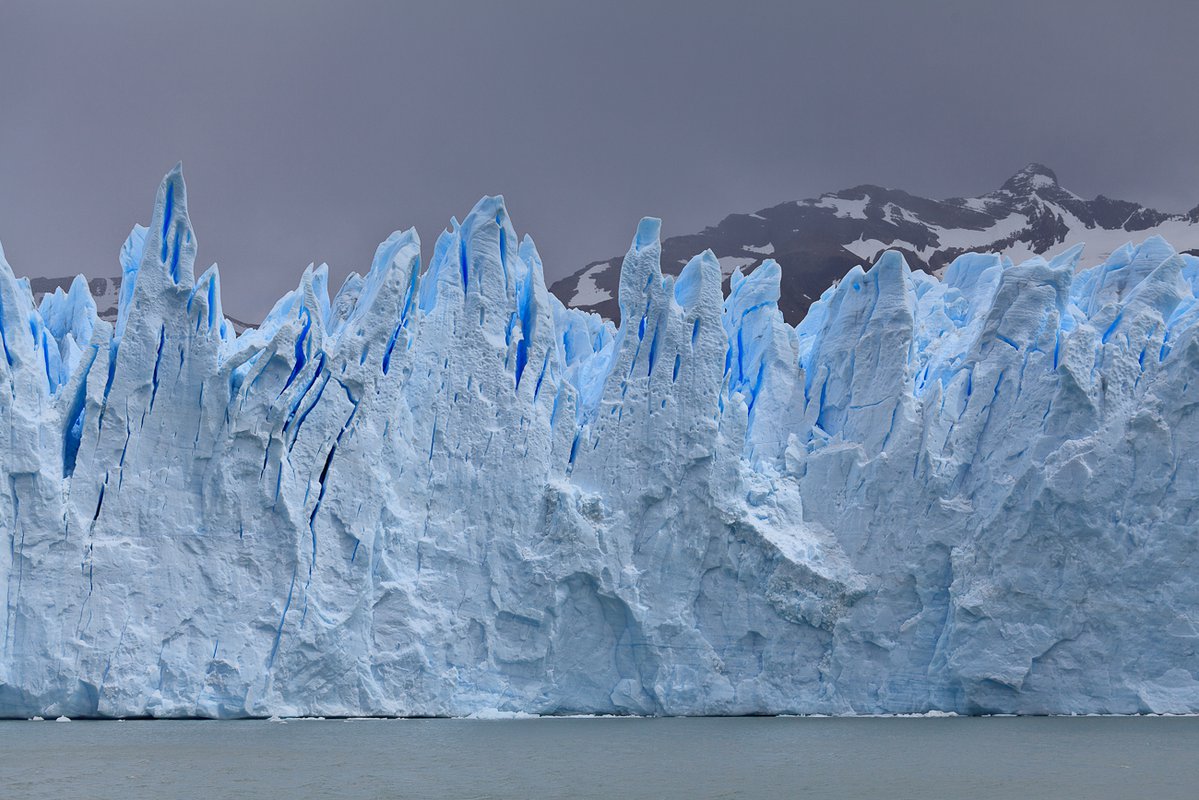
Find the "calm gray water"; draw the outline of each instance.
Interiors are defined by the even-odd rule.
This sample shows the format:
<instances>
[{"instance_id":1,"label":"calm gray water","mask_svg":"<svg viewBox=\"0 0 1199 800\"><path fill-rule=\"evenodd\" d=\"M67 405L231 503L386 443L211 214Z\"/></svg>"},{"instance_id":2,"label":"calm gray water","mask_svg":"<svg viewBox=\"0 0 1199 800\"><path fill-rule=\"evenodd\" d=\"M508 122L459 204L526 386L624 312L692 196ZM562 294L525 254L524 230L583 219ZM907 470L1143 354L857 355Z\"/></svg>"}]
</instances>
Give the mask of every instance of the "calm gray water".
<instances>
[{"instance_id":1,"label":"calm gray water","mask_svg":"<svg viewBox=\"0 0 1199 800\"><path fill-rule=\"evenodd\" d=\"M409 720L190 722L0 722L0 796L7 798L220 798L224 797L353 798L610 798L713 798L756 797L819 798L1151 798L1199 798L1199 718L926 718L878 719L710 718L686 719Z\"/></svg>"}]
</instances>

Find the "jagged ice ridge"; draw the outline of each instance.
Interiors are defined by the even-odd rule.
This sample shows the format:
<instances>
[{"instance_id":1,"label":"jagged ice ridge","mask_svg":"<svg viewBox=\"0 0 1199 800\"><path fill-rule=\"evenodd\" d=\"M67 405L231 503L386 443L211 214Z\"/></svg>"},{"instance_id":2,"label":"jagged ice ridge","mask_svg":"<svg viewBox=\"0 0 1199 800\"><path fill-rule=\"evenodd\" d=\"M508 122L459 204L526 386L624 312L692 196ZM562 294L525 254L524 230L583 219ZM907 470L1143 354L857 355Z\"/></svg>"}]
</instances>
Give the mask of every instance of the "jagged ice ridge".
<instances>
[{"instance_id":1,"label":"jagged ice ridge","mask_svg":"<svg viewBox=\"0 0 1199 800\"><path fill-rule=\"evenodd\" d=\"M676 280L660 273L658 221L641 222L619 277L620 328L564 306L547 293L534 243L517 238L501 198L486 198L441 236L423 273L416 233L395 233L380 246L366 276L352 275L330 299L325 268L309 269L258 328L236 335L222 314L216 266L193 279L196 245L179 167L160 186L150 227L136 226L121 252L123 279L116 325L99 319L83 279L35 305L0 254L0 523L0 580L6 603L0 659L0 716L464 715L489 711L673 714L782 713L1199 711L1199 503L1198 259L1177 254L1158 237L1116 251L1104 265L1076 273L1080 249L1017 265L987 254L961 255L940 278L911 270L894 251L830 288L796 329L778 313L780 271L772 261L733 279L727 299L713 254L697 255Z\"/></svg>"}]
</instances>

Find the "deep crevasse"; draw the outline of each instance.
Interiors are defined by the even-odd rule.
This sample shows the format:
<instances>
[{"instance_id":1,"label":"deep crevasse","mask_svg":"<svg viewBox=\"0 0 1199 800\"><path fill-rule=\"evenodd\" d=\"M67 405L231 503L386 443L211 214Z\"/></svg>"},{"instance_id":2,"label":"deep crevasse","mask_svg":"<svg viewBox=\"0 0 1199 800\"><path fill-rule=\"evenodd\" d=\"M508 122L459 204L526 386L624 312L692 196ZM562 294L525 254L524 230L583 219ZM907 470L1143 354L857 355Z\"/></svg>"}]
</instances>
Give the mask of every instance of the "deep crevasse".
<instances>
[{"instance_id":1,"label":"deep crevasse","mask_svg":"<svg viewBox=\"0 0 1199 800\"><path fill-rule=\"evenodd\" d=\"M329 295L326 269L310 269L258 327L237 337L222 315L216 266L194 279L196 245L179 168L164 179L149 228L136 226L120 255L124 279L117 326L99 320L83 280L35 305L0 253L0 417L7 436L0 459L0 583L6 594L0 669L0 715L461 715L485 711L636 713L1122 712L1199 710L1199 578L1196 386L1199 261L1154 238L1116 252L1103 266L1076 273L1078 249L1015 266L994 255L965 254L939 278L910 270L897 252L847 274L793 330L777 311L779 268L772 262L732 279L727 299L713 254L699 254L677 279L660 273L657 220L641 222L620 276L621 327L564 307L547 291L533 242L517 238L501 198L486 198L441 237L423 274L415 232L395 233L379 247L370 270Z\"/></svg>"}]
</instances>

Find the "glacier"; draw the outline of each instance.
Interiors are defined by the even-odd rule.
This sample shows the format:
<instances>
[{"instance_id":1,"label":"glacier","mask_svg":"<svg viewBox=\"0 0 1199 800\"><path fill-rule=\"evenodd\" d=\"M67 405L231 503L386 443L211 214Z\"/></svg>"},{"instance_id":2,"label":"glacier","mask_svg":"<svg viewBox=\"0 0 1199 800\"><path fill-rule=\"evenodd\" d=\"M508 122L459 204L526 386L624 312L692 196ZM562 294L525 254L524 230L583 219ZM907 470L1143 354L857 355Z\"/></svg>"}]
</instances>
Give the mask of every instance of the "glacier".
<instances>
[{"instance_id":1,"label":"glacier","mask_svg":"<svg viewBox=\"0 0 1199 800\"><path fill-rule=\"evenodd\" d=\"M792 328L778 311L780 268L770 260L722 288L721 266L710 251L696 256L676 279L661 272L658 220L641 221L619 275L620 327L563 305L548 292L533 240L517 237L501 197L487 197L439 237L426 269L415 231L396 232L379 246L370 268L330 295L327 267L308 268L259 326L238 335L223 314L217 266L194 277L197 246L179 166L160 185L149 227L135 226L120 253L123 280L116 324L99 318L83 278L37 305L0 253L0 538L0 580L6 603L0 659L0 716L183 717L530 714L1142 713L1199 711L1199 460L1189 456L1199 444L1199 261L1156 237L1115 251L1103 265L1079 271L1080 248L1016 265L998 255L962 254L940 278L910 269L896 251L849 272Z\"/></svg>"}]
</instances>

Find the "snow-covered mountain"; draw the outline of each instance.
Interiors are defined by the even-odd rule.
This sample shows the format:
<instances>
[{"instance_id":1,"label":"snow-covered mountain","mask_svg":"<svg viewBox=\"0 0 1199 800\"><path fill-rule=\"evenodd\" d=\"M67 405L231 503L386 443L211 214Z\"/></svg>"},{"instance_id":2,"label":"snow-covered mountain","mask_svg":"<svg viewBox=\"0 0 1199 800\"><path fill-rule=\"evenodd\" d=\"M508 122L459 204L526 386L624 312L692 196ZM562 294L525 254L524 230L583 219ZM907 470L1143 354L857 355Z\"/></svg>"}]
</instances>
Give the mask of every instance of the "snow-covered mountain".
<instances>
[{"instance_id":1,"label":"snow-covered mountain","mask_svg":"<svg viewBox=\"0 0 1199 800\"><path fill-rule=\"evenodd\" d=\"M1102 266L1078 271L1079 249L1013 266L994 255L962 254L939 277L911 269L894 250L844 275L793 328L777 309L782 269L768 261L722 290L722 265L710 251L692 258L676 278L662 273L658 220L642 220L619 274L620 328L563 305L547 291L534 243L518 238L500 198L486 198L440 238L424 271L415 232L396 232L380 245L368 274L351 276L331 298L324 269L309 269L259 326L237 337L223 314L216 267L194 278L197 245L178 168L160 186L150 227L136 226L121 253L123 279L115 324L99 318L84 279L34 305L31 290L0 257L0 582L6 598L0 648L0 716L460 715L498 711L549 713L1199 712L1199 306L1199 258L1179 255L1160 237L1114 251Z\"/></svg>"},{"instance_id":2,"label":"snow-covered mountain","mask_svg":"<svg viewBox=\"0 0 1199 800\"><path fill-rule=\"evenodd\" d=\"M1183 252L1199 252L1199 206L1186 214L1166 214L1135 203L1100 196L1087 201L1060 185L1053 171L1040 164L1030 164L1004 183L1000 189L980 197L932 200L869 184L799 202L790 202L749 214L735 214L697 234L669 238L663 241L663 272L676 275L694 254L710 248L716 255L726 276L738 267L747 272L769 258L782 265L781 308L787 321L796 325L823 291L855 265L870 265L887 249L899 250L913 269L938 271L966 251L1001 253L1017 264L1031 256L1062 250L1079 243L1087 244L1079 266L1098 265L1123 244L1160 234ZM590 264L550 288L567 305L594 312L614 321L619 314L616 296L621 257Z\"/></svg>"}]
</instances>

